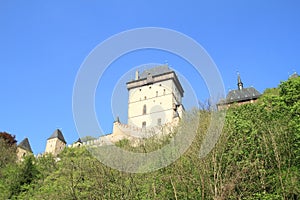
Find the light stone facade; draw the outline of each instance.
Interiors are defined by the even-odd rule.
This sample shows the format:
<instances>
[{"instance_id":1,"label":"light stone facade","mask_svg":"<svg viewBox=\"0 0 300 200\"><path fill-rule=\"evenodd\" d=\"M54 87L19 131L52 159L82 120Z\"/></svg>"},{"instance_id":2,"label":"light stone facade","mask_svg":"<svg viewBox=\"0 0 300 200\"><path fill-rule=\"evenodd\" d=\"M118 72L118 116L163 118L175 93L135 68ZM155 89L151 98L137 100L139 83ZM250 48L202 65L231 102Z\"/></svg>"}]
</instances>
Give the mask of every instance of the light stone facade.
<instances>
[{"instance_id":1,"label":"light stone facade","mask_svg":"<svg viewBox=\"0 0 300 200\"><path fill-rule=\"evenodd\" d=\"M174 71L170 70L167 66L160 66L143 72L140 78L136 72L136 79L127 83L127 88L129 93L128 106L128 126L135 126L139 128L147 129L152 128L156 126L161 126L165 124L170 123L175 119L173 118L182 117L183 112L182 99L184 91Z\"/></svg>"},{"instance_id":2,"label":"light stone facade","mask_svg":"<svg viewBox=\"0 0 300 200\"><path fill-rule=\"evenodd\" d=\"M45 153L50 153L54 155L55 156L61 152L64 148L65 147L65 143L58 139L58 138L54 138L52 139L48 139L47 142L46 146Z\"/></svg>"},{"instance_id":3,"label":"light stone facade","mask_svg":"<svg viewBox=\"0 0 300 200\"><path fill-rule=\"evenodd\" d=\"M23 158L26 156L34 154L32 152L32 151L28 138L26 138L20 142L17 146L16 153L17 153L17 157L18 161L23 161Z\"/></svg>"},{"instance_id":4,"label":"light stone facade","mask_svg":"<svg viewBox=\"0 0 300 200\"><path fill-rule=\"evenodd\" d=\"M33 153L23 148L19 147L17 147L17 159L18 161L22 161L24 157L28 155L32 155Z\"/></svg>"},{"instance_id":5,"label":"light stone facade","mask_svg":"<svg viewBox=\"0 0 300 200\"><path fill-rule=\"evenodd\" d=\"M47 139L46 150L45 148L45 153L50 153L55 156L56 156L65 148L66 144L66 143L63 136L61 131L57 129L58 130L55 130L53 134Z\"/></svg>"}]
</instances>

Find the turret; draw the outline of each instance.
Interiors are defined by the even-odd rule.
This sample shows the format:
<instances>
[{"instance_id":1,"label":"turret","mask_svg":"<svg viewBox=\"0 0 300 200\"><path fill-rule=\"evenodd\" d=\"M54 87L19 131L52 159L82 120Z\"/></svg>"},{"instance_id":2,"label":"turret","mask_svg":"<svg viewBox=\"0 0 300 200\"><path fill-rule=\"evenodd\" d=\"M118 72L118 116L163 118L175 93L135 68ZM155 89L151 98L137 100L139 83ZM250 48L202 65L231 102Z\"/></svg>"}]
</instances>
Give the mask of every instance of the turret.
<instances>
[{"instance_id":1,"label":"turret","mask_svg":"<svg viewBox=\"0 0 300 200\"><path fill-rule=\"evenodd\" d=\"M241 80L240 74L238 72L238 81L237 86L238 84L238 90L242 90L243 88L243 84Z\"/></svg>"},{"instance_id":2,"label":"turret","mask_svg":"<svg viewBox=\"0 0 300 200\"><path fill-rule=\"evenodd\" d=\"M66 144L66 142L62 133L59 129L56 129L53 133L47 140L47 142L46 146L45 153L50 153L56 156L65 148Z\"/></svg>"},{"instance_id":3,"label":"turret","mask_svg":"<svg viewBox=\"0 0 300 200\"><path fill-rule=\"evenodd\" d=\"M33 154L31 147L29 143L29 142L28 138L26 138L20 142L17 147L17 157L20 162L23 158L23 157L28 155Z\"/></svg>"}]
</instances>

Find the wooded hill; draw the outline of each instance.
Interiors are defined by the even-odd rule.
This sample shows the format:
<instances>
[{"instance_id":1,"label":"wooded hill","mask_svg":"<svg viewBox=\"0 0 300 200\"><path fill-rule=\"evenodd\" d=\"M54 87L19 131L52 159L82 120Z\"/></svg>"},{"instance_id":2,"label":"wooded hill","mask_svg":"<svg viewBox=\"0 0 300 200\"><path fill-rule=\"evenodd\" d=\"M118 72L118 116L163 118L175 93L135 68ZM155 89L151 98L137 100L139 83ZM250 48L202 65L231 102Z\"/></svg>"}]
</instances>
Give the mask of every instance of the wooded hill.
<instances>
[{"instance_id":1,"label":"wooded hill","mask_svg":"<svg viewBox=\"0 0 300 200\"><path fill-rule=\"evenodd\" d=\"M196 136L188 150L177 160L169 166L150 173L128 173L119 171L106 166L93 157L84 147L78 148L66 148L59 156L61 160L56 162L51 155L41 157L37 159L31 156L27 157L20 163L15 163L15 146L7 143L1 138L0 145L1 158L0 163L0 199L151 199L278 199L300 199L300 77L289 79L273 89L267 89L256 103L230 107L226 114L225 122L222 133L216 145L210 153L204 158L199 158L199 150L208 128L213 110L208 108L199 109L196 113L199 117L199 126ZM150 152L159 148L170 141L170 139L159 141L149 140L137 147L132 147L129 141L125 140L118 142L118 146L128 150L140 152ZM183 120L182 123L188 123Z\"/></svg>"}]
</instances>

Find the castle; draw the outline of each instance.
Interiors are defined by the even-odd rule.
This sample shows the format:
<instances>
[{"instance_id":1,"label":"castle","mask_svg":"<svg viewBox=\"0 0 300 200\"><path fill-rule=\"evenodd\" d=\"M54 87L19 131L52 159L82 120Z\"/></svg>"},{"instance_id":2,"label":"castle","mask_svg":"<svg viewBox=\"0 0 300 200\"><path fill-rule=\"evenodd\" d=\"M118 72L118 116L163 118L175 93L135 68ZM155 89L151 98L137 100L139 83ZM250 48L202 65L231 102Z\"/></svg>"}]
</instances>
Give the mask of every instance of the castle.
<instances>
[{"instance_id":1,"label":"castle","mask_svg":"<svg viewBox=\"0 0 300 200\"><path fill-rule=\"evenodd\" d=\"M112 144L124 138L131 139L138 137L148 137L153 135L171 131L178 123L184 112L184 108L182 104L182 100L184 92L183 88L175 72L166 65L162 65L146 70L141 73L137 70L135 74L135 79L126 83L129 95L128 96L128 123L124 124L117 118L113 124L113 129L111 134L102 136L97 139L85 142L82 142L80 139L67 147L77 147L83 145L103 145ZM44 153L47 154L51 153L52 155L57 156L66 146L66 142L62 133L59 129L56 129L48 139ZM24 156L32 153L32 151L27 137L26 140L18 145L18 158L20 159Z\"/></svg>"},{"instance_id":2,"label":"castle","mask_svg":"<svg viewBox=\"0 0 300 200\"><path fill-rule=\"evenodd\" d=\"M99 146L112 144L120 140L125 139L143 138L151 136L155 134L169 133L178 123L184 112L184 107L182 104L182 100L184 91L180 82L175 72L166 65L144 70L141 74L137 70L135 74L135 79L126 83L129 95L128 98L128 123L126 124L121 123L118 117L113 123L113 128L112 133L90 141L82 142L80 138L72 144L68 145L68 147L78 147L84 145L92 146L93 145ZM218 110L228 109L233 104L241 105L247 103L254 103L261 95L254 87L244 88L240 75L238 73L237 84L238 88L229 92L225 99L220 100L217 106ZM57 156L66 146L66 142L62 133L59 129L56 129L48 139L45 150L45 154L50 154ZM17 155L20 161L22 157L32 153L31 147L27 138L25 138L17 147ZM296 73L289 78L298 77Z\"/></svg>"}]
</instances>

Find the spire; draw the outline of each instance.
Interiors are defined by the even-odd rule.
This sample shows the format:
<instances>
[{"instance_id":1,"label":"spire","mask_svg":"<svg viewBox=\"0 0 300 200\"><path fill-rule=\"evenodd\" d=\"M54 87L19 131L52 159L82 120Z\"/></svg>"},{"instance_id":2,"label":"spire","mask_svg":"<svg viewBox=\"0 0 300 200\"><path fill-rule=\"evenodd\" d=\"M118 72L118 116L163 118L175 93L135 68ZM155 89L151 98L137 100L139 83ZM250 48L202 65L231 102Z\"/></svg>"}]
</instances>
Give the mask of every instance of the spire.
<instances>
[{"instance_id":1,"label":"spire","mask_svg":"<svg viewBox=\"0 0 300 200\"><path fill-rule=\"evenodd\" d=\"M242 90L243 88L243 84L241 80L241 78L239 72L237 73L238 75L238 81L237 86L238 84L238 90Z\"/></svg>"},{"instance_id":2,"label":"spire","mask_svg":"<svg viewBox=\"0 0 300 200\"><path fill-rule=\"evenodd\" d=\"M29 142L28 138L25 138L23 141L22 140L18 146L19 147L23 148L23 149L32 153L32 150L30 145Z\"/></svg>"}]
</instances>

